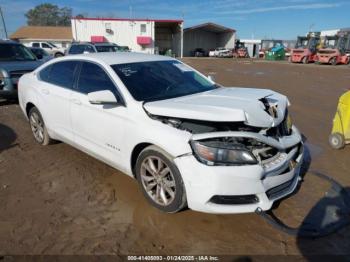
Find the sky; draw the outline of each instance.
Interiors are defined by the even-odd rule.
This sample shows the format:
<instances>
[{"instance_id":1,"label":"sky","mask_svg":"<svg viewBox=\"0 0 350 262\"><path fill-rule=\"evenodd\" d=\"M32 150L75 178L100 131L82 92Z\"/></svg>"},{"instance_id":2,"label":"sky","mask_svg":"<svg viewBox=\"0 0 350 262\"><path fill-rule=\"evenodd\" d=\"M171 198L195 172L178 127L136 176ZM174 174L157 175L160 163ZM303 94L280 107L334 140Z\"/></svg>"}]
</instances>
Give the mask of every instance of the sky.
<instances>
[{"instance_id":1,"label":"sky","mask_svg":"<svg viewBox=\"0 0 350 262\"><path fill-rule=\"evenodd\" d=\"M297 35L303 35L310 30L315 31L350 27L350 20L349 16L350 0L281 0L277 1L271 0L180 0L173 1L169 0L53 0L0 0L0 7L2 8L8 33L12 33L21 26L26 25L26 19L24 15L28 10L41 3L48 2L62 7L66 6L73 9L73 15L81 13L88 17L132 18L167 19L185 19L185 27L207 22L214 22L235 29L240 39L253 38L295 39ZM3 29L0 21L0 37L3 37Z\"/></svg>"}]
</instances>

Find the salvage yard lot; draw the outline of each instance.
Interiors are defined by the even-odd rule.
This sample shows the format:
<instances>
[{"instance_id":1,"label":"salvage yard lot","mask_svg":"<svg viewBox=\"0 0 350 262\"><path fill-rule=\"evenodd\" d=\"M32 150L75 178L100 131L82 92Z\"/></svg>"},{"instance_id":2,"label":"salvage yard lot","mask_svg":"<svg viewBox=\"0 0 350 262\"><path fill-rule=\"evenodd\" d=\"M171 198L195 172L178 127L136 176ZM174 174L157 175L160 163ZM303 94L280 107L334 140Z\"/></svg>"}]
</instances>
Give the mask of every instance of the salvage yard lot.
<instances>
[{"instance_id":1,"label":"salvage yard lot","mask_svg":"<svg viewBox=\"0 0 350 262\"><path fill-rule=\"evenodd\" d=\"M219 215L205 214L186 210L177 214L164 214L149 205L144 198L135 181L102 163L63 143L59 143L46 147L41 147L35 143L28 124L25 120L17 105L0 101L0 254L191 254L234 255L251 254L301 254L305 256L312 254L350 254L350 228L344 229L332 236L316 240L306 240L288 236L274 229L255 214L229 215ZM350 66L340 66L296 65L283 62L267 62L263 61L203 58L194 60L189 58L183 60L203 73L213 75L217 82L225 86L234 86L268 88L287 95L292 105L290 110L293 121L306 138L307 151L310 155L307 161L308 168L330 175L345 186L350 187L350 146L337 152L328 147L328 137L339 96L350 87ZM284 222L296 227L324 194L325 186L322 181L305 173L305 180L298 193L282 201L275 212Z\"/></svg>"}]
</instances>

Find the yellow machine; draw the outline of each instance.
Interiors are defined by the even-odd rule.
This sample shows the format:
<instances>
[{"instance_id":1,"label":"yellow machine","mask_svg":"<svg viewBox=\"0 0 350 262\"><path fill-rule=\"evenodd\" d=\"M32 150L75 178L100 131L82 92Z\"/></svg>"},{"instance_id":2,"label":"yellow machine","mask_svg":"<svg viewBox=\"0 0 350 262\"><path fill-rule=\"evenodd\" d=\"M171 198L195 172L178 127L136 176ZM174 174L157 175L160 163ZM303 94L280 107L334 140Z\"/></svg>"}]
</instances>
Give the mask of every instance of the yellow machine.
<instances>
[{"instance_id":1,"label":"yellow machine","mask_svg":"<svg viewBox=\"0 0 350 262\"><path fill-rule=\"evenodd\" d=\"M343 148L346 144L350 142L350 91L349 91L345 93L340 97L336 113L333 121L333 125L332 132L329 138L329 142L331 146L335 149L339 149Z\"/></svg>"}]
</instances>

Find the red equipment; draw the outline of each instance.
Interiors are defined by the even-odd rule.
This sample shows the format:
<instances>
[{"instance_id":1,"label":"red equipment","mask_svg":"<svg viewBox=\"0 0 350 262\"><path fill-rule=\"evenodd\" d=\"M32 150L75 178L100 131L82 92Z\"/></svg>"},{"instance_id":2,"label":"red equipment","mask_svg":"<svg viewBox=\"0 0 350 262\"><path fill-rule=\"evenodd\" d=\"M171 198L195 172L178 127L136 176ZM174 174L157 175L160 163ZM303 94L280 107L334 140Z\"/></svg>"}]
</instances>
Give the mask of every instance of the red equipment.
<instances>
[{"instance_id":1,"label":"red equipment","mask_svg":"<svg viewBox=\"0 0 350 262\"><path fill-rule=\"evenodd\" d=\"M319 50L317 56L317 63L324 64L330 64L334 65L341 64L349 64L350 59L349 54L350 56L350 40L349 31L345 32L346 31L340 31L337 35L333 36L326 36L324 44L324 47Z\"/></svg>"},{"instance_id":2,"label":"red equipment","mask_svg":"<svg viewBox=\"0 0 350 262\"><path fill-rule=\"evenodd\" d=\"M291 63L301 63L308 64L308 63L317 61L317 52L321 41L320 34L319 32L312 32L314 33L310 33L305 37L298 36L300 37L298 37L296 45L294 49L292 49L291 55L289 59Z\"/></svg>"}]
</instances>

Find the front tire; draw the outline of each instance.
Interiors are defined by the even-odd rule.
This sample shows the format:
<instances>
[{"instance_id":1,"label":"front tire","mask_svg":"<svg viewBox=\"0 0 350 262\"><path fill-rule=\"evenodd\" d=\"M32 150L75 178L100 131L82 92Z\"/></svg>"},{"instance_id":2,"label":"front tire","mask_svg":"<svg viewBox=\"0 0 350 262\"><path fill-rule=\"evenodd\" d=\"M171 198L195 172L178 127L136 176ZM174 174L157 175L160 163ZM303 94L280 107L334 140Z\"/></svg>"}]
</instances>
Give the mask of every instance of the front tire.
<instances>
[{"instance_id":1,"label":"front tire","mask_svg":"<svg viewBox=\"0 0 350 262\"><path fill-rule=\"evenodd\" d=\"M55 58L62 57L65 55L61 53L56 53L54 56Z\"/></svg>"},{"instance_id":2,"label":"front tire","mask_svg":"<svg viewBox=\"0 0 350 262\"><path fill-rule=\"evenodd\" d=\"M304 64L308 64L309 63L309 59L306 55L302 60L303 65Z\"/></svg>"},{"instance_id":3,"label":"front tire","mask_svg":"<svg viewBox=\"0 0 350 262\"><path fill-rule=\"evenodd\" d=\"M335 57L331 58L330 63L331 65L336 66L337 64L337 59L338 58Z\"/></svg>"},{"instance_id":4,"label":"front tire","mask_svg":"<svg viewBox=\"0 0 350 262\"><path fill-rule=\"evenodd\" d=\"M166 152L155 146L149 146L142 151L138 157L135 169L138 182L145 197L153 206L164 212L173 213L180 211L187 205L185 189L181 174L170 156Z\"/></svg>"},{"instance_id":5,"label":"front tire","mask_svg":"<svg viewBox=\"0 0 350 262\"><path fill-rule=\"evenodd\" d=\"M50 137L45 126L45 124L41 115L39 111L36 107L33 107L29 112L28 116L29 118L29 123L34 137L37 143L38 143L45 146L51 144L53 141Z\"/></svg>"}]
</instances>

